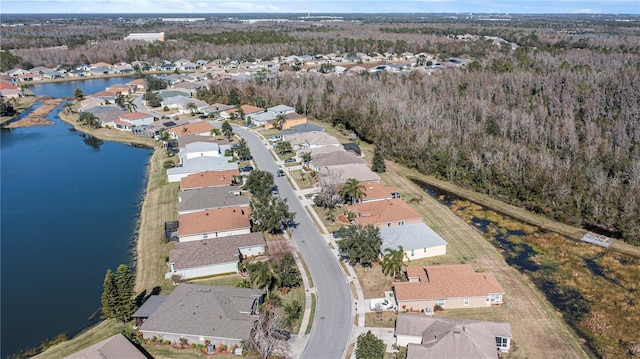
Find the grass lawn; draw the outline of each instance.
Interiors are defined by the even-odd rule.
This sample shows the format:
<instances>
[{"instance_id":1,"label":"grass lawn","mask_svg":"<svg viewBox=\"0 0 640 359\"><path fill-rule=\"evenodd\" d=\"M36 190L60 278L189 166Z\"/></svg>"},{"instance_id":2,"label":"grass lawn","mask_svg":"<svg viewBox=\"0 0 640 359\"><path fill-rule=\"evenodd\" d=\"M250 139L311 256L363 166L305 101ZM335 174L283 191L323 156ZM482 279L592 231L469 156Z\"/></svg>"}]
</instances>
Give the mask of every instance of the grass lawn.
<instances>
[{"instance_id":1,"label":"grass lawn","mask_svg":"<svg viewBox=\"0 0 640 359\"><path fill-rule=\"evenodd\" d=\"M238 273L234 273L232 274L223 275L207 278L190 280L189 282L195 284L204 285L227 286L236 287L243 279Z\"/></svg>"},{"instance_id":2,"label":"grass lawn","mask_svg":"<svg viewBox=\"0 0 640 359\"><path fill-rule=\"evenodd\" d=\"M313 293L311 293L311 299L312 297L311 304L311 310L309 319L306 330L305 331L305 335L307 335L311 333L312 328L314 320L316 309L316 295Z\"/></svg>"},{"instance_id":3,"label":"grass lawn","mask_svg":"<svg viewBox=\"0 0 640 359\"><path fill-rule=\"evenodd\" d=\"M29 108L34 104L36 100L36 96L25 96L17 99L16 98L15 105L13 100L9 100L13 105L16 112L16 116L0 116L0 124L10 120L17 116L24 111Z\"/></svg>"},{"instance_id":4,"label":"grass lawn","mask_svg":"<svg viewBox=\"0 0 640 359\"><path fill-rule=\"evenodd\" d=\"M370 268L364 268L359 265L353 267L361 286L365 299L377 298L384 297L384 292L391 290L391 281L389 277L383 275L379 264L375 264Z\"/></svg>"},{"instance_id":5,"label":"grass lawn","mask_svg":"<svg viewBox=\"0 0 640 359\"><path fill-rule=\"evenodd\" d=\"M398 315L392 311L383 311L380 318L378 318L377 313L365 313L365 327L379 327L394 328L396 319Z\"/></svg>"},{"instance_id":6,"label":"grass lawn","mask_svg":"<svg viewBox=\"0 0 640 359\"><path fill-rule=\"evenodd\" d=\"M315 185L314 179L311 176L309 172L306 172L300 169L301 170L293 170L289 172L292 177L296 182L296 183L300 189L306 189L313 188Z\"/></svg>"},{"instance_id":7,"label":"grass lawn","mask_svg":"<svg viewBox=\"0 0 640 359\"><path fill-rule=\"evenodd\" d=\"M283 306L292 303L295 299L302 307L300 318L296 322L291 329L291 333L298 334L301 328L300 327L301 322L304 315L305 305L305 289L302 285L293 289L286 294L281 296L282 298Z\"/></svg>"},{"instance_id":8,"label":"grass lawn","mask_svg":"<svg viewBox=\"0 0 640 359\"><path fill-rule=\"evenodd\" d=\"M204 358L227 359L236 359L240 357L231 354L223 354L207 355L199 349L190 348L188 349L175 349L168 345L143 345L143 348L148 352L156 359L191 359ZM256 359L260 357L257 356L246 355L242 358Z\"/></svg>"}]
</instances>

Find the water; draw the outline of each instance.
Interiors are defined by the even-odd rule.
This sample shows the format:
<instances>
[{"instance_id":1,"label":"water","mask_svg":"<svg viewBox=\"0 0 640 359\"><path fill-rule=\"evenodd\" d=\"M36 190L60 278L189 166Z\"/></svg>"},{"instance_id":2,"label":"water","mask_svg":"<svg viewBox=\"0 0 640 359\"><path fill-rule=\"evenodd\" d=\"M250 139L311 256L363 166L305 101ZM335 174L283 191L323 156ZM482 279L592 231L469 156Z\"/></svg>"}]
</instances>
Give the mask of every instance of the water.
<instances>
[{"instance_id":1,"label":"water","mask_svg":"<svg viewBox=\"0 0 640 359\"><path fill-rule=\"evenodd\" d=\"M35 94L36 97L43 96L48 96L56 98L73 96L73 94L76 88L80 88L85 95L93 94L103 90L110 85L121 83L123 84L134 80L134 77L129 76L127 77L120 77L102 78L73 81L39 84L30 85L28 89Z\"/></svg>"},{"instance_id":2,"label":"water","mask_svg":"<svg viewBox=\"0 0 640 359\"><path fill-rule=\"evenodd\" d=\"M5 130L0 131L1 159L1 278L2 334L1 353L3 357L40 344L44 340L65 331L71 336L96 322L87 320L100 306L100 299L105 272L108 268L115 269L119 263L131 264L135 232L146 181L147 166L151 150L137 148L114 142L104 142L78 132L55 117L61 106L48 117L56 125ZM121 79L108 79L83 82L47 84L34 87L36 94L57 97L70 95L77 86L94 92L110 84L126 82Z\"/></svg>"}]
</instances>

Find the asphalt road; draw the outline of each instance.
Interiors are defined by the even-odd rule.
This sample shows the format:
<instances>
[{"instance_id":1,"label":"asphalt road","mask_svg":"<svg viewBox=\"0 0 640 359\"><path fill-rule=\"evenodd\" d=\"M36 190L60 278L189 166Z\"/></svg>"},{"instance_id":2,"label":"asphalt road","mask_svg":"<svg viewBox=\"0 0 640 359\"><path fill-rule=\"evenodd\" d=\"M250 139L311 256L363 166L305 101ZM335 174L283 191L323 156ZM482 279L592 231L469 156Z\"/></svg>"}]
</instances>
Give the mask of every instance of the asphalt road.
<instances>
[{"instance_id":1,"label":"asphalt road","mask_svg":"<svg viewBox=\"0 0 640 359\"><path fill-rule=\"evenodd\" d=\"M302 358L308 359L338 359L343 358L350 336L353 323L352 312L352 304L353 300L349 286L343 273L336 259L309 215L298 200L286 177L276 177L275 172L279 168L271 154L259 137L252 132L244 128L234 127L234 132L245 139L250 148L254 161L260 170L268 171L274 173L275 183L279 187L280 197L287 199L290 210L296 213L295 219L296 227L291 230L292 235L307 265L317 291L317 302L312 331L306 348L303 353Z\"/></svg>"}]
</instances>

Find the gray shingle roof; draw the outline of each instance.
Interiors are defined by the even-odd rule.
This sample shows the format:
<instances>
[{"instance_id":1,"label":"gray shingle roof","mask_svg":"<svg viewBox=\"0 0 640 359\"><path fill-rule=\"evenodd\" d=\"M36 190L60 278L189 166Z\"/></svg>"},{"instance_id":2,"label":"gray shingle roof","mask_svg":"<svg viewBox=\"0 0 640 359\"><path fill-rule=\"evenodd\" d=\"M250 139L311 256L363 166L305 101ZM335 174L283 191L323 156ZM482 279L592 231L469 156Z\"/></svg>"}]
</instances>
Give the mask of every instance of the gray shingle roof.
<instances>
[{"instance_id":1,"label":"gray shingle roof","mask_svg":"<svg viewBox=\"0 0 640 359\"><path fill-rule=\"evenodd\" d=\"M192 284L179 284L172 293L168 295L164 302L141 326L142 332L165 333L174 333L241 340L249 338L251 329L257 316L251 314L253 310L257 310L257 306L263 294L263 290L230 287L198 285Z\"/></svg>"},{"instance_id":2,"label":"gray shingle roof","mask_svg":"<svg viewBox=\"0 0 640 359\"><path fill-rule=\"evenodd\" d=\"M236 187L224 186L219 187L207 187L187 190L179 192L178 197L179 197L178 210L179 214L201 210L237 206L249 206L249 197L241 194L240 190Z\"/></svg>"},{"instance_id":3,"label":"gray shingle roof","mask_svg":"<svg viewBox=\"0 0 640 359\"><path fill-rule=\"evenodd\" d=\"M163 303L166 298L166 296L155 295L151 295L143 304L131 317L138 318L147 318Z\"/></svg>"},{"instance_id":4,"label":"gray shingle roof","mask_svg":"<svg viewBox=\"0 0 640 359\"><path fill-rule=\"evenodd\" d=\"M497 358L496 337L512 337L510 323L491 322L456 318L432 317L421 315L406 314L400 313L396 322L396 335L406 335L423 338L421 344L409 344L407 358L449 358L453 359L460 358Z\"/></svg>"},{"instance_id":5,"label":"gray shingle roof","mask_svg":"<svg viewBox=\"0 0 640 359\"><path fill-rule=\"evenodd\" d=\"M282 136L286 136L300 133L311 132L315 131L324 132L324 128L321 126L309 123L293 126L288 130L282 131Z\"/></svg>"},{"instance_id":6,"label":"gray shingle roof","mask_svg":"<svg viewBox=\"0 0 640 359\"><path fill-rule=\"evenodd\" d=\"M448 243L434 231L429 226L422 222L418 223L410 224L399 226L380 228L380 235L382 239L381 252L382 252L387 248L395 249L401 245L405 251L440 246Z\"/></svg>"},{"instance_id":7,"label":"gray shingle roof","mask_svg":"<svg viewBox=\"0 0 640 359\"><path fill-rule=\"evenodd\" d=\"M199 158L188 159L183 162L183 166L171 168L167 170L167 175L176 174L195 173L200 172L226 170L237 169L238 167L236 162L228 162L232 157L203 157Z\"/></svg>"},{"instance_id":8,"label":"gray shingle roof","mask_svg":"<svg viewBox=\"0 0 640 359\"><path fill-rule=\"evenodd\" d=\"M254 233L232 236L213 238L196 241L181 242L177 243L174 249L170 251L169 258L169 262L174 263L177 270L200 267L216 264L234 262L239 262L239 248L253 247L254 246L265 245L265 240L261 232L255 232Z\"/></svg>"},{"instance_id":9,"label":"gray shingle roof","mask_svg":"<svg viewBox=\"0 0 640 359\"><path fill-rule=\"evenodd\" d=\"M66 357L66 359L120 359L124 358L131 359L146 359L147 357L143 354L127 339L123 335L119 333Z\"/></svg>"}]
</instances>

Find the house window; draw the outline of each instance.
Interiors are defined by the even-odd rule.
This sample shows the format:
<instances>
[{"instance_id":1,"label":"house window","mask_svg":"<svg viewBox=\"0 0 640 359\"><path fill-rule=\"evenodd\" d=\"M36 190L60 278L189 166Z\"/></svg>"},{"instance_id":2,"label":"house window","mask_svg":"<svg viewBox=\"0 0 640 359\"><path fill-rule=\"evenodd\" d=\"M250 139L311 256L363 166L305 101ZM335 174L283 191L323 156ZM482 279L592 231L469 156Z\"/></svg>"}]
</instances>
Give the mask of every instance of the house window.
<instances>
[{"instance_id":1,"label":"house window","mask_svg":"<svg viewBox=\"0 0 640 359\"><path fill-rule=\"evenodd\" d=\"M443 308L445 307L445 299L438 299L438 305Z\"/></svg>"},{"instance_id":2,"label":"house window","mask_svg":"<svg viewBox=\"0 0 640 359\"><path fill-rule=\"evenodd\" d=\"M203 239L207 239L208 238L208 234L203 234Z\"/></svg>"},{"instance_id":3,"label":"house window","mask_svg":"<svg viewBox=\"0 0 640 359\"><path fill-rule=\"evenodd\" d=\"M428 252L427 251L427 248L424 248L424 253Z\"/></svg>"},{"instance_id":4,"label":"house window","mask_svg":"<svg viewBox=\"0 0 640 359\"><path fill-rule=\"evenodd\" d=\"M487 297L487 301L491 303L501 303L501 295L499 294L491 294Z\"/></svg>"},{"instance_id":5,"label":"house window","mask_svg":"<svg viewBox=\"0 0 640 359\"><path fill-rule=\"evenodd\" d=\"M414 255L414 251L412 248L411 253L411 257L415 256Z\"/></svg>"},{"instance_id":6,"label":"house window","mask_svg":"<svg viewBox=\"0 0 640 359\"><path fill-rule=\"evenodd\" d=\"M496 342L497 348L508 348L508 338L500 337L496 337Z\"/></svg>"},{"instance_id":7,"label":"house window","mask_svg":"<svg viewBox=\"0 0 640 359\"><path fill-rule=\"evenodd\" d=\"M387 227L391 227L391 223L389 223L391 222L387 223Z\"/></svg>"},{"instance_id":8,"label":"house window","mask_svg":"<svg viewBox=\"0 0 640 359\"><path fill-rule=\"evenodd\" d=\"M406 223L403 221L399 221L398 224L400 226L404 225Z\"/></svg>"},{"instance_id":9,"label":"house window","mask_svg":"<svg viewBox=\"0 0 640 359\"><path fill-rule=\"evenodd\" d=\"M464 299L464 306L469 306L469 299L470 298L466 297Z\"/></svg>"}]
</instances>

